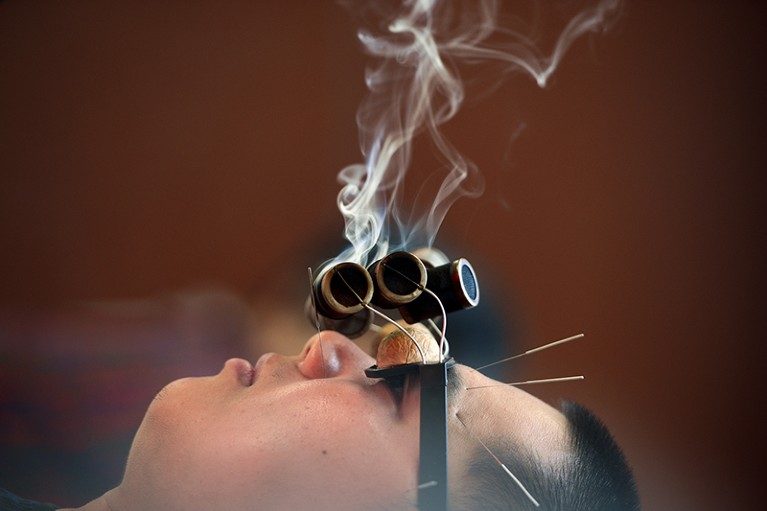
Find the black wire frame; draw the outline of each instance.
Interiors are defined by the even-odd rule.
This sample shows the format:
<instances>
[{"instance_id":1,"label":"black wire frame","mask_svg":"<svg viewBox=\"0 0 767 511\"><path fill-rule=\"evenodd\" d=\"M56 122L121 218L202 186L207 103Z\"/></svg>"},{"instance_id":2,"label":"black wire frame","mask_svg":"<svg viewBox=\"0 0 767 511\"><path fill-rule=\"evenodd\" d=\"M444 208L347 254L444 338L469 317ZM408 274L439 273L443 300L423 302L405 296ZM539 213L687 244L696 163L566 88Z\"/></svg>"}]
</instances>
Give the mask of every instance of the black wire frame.
<instances>
[{"instance_id":1,"label":"black wire frame","mask_svg":"<svg viewBox=\"0 0 767 511\"><path fill-rule=\"evenodd\" d=\"M380 369L374 366L365 370L366 375L371 378L398 378L415 373L419 374L420 390L419 465L418 490L418 511L448 511L448 460L447 369L455 364L454 359L450 358L443 362L431 364L406 364Z\"/></svg>"}]
</instances>

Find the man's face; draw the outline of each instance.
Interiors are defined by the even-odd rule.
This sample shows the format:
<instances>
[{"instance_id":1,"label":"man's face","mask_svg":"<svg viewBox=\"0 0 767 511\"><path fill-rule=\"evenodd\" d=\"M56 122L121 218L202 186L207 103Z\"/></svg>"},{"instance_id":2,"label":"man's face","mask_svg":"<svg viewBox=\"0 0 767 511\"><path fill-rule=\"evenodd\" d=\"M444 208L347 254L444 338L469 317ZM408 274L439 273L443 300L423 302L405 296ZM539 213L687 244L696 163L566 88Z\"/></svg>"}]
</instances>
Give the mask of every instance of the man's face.
<instances>
[{"instance_id":1,"label":"man's face","mask_svg":"<svg viewBox=\"0 0 767 511\"><path fill-rule=\"evenodd\" d=\"M125 503L138 509L190 510L229 509L288 509L339 510L384 509L409 503L415 508L419 451L419 395L417 384L408 384L401 399L384 380L370 380L363 372L376 361L339 333L328 331L311 338L300 355L290 357L273 354L262 355L255 367L240 359L228 360L219 374L211 377L181 379L166 386L153 401L135 438L122 484L111 496L116 511ZM565 419L559 412L527 394L509 386L489 389L459 390L451 397L449 413L451 490L460 489L463 468L478 446L474 437L508 439L512 445L527 446L545 457L565 451ZM455 366L463 386L486 385L494 381L464 366ZM468 430L456 420L458 413Z\"/></svg>"}]
</instances>

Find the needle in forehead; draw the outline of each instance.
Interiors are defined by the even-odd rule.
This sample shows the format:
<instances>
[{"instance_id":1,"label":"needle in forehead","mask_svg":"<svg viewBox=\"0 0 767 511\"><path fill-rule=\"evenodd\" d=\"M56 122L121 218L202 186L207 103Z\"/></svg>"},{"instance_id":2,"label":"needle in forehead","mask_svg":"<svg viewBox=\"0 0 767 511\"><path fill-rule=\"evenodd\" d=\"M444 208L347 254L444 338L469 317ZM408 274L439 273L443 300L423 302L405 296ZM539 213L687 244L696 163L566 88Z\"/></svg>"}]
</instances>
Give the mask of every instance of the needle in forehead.
<instances>
[{"instance_id":1,"label":"needle in forehead","mask_svg":"<svg viewBox=\"0 0 767 511\"><path fill-rule=\"evenodd\" d=\"M522 381L518 382L503 383L499 383L488 385L466 387L466 390L479 389L503 386L518 386L534 384L549 383L573 381L586 379L583 375L576 375L578 376L573 376L552 378Z\"/></svg>"},{"instance_id":2,"label":"needle in forehead","mask_svg":"<svg viewBox=\"0 0 767 511\"><path fill-rule=\"evenodd\" d=\"M315 319L315 323L317 330L318 340L320 349L321 359L323 370L323 377L327 378L327 370L324 357L324 353L321 336L321 329L319 315L315 301L314 291L313 286L313 276L311 267L308 267L308 272L310 293L312 308L314 311Z\"/></svg>"},{"instance_id":3,"label":"needle in forehead","mask_svg":"<svg viewBox=\"0 0 767 511\"><path fill-rule=\"evenodd\" d=\"M522 491L535 507L540 507L539 503L530 493L522 483L506 466L489 448L478 436L473 435L460 416L456 413L456 418L463 427L464 427L471 437L478 441L482 446L494 460L506 473Z\"/></svg>"},{"instance_id":4,"label":"needle in forehead","mask_svg":"<svg viewBox=\"0 0 767 511\"><path fill-rule=\"evenodd\" d=\"M474 369L478 371L498 364L516 359L563 344L572 341L585 337L583 333L552 342L526 351L517 355L493 362Z\"/></svg>"}]
</instances>

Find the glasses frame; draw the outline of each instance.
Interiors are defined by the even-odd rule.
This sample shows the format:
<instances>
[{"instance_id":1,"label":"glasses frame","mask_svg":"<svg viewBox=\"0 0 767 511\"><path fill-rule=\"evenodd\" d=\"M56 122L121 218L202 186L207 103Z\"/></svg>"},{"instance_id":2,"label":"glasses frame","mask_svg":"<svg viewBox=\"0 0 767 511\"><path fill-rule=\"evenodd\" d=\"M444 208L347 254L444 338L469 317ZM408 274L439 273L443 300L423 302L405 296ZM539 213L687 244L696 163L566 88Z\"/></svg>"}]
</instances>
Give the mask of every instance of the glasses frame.
<instances>
[{"instance_id":1,"label":"glasses frame","mask_svg":"<svg viewBox=\"0 0 767 511\"><path fill-rule=\"evenodd\" d=\"M387 380L402 379L410 375L419 375L420 406L418 500L418 511L448 511L448 461L447 370L456 363L452 357L441 362L428 364L405 364L379 369L376 365L365 370L366 375L371 378L382 378Z\"/></svg>"}]
</instances>

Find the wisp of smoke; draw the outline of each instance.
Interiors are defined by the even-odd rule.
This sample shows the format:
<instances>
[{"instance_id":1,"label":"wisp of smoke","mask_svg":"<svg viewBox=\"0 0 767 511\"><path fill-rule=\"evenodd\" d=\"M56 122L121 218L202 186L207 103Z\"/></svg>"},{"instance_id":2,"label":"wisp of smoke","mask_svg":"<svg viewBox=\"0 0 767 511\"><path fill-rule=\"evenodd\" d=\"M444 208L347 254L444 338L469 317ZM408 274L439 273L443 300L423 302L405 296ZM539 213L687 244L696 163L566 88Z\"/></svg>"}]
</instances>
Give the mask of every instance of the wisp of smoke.
<instances>
[{"instance_id":1,"label":"wisp of smoke","mask_svg":"<svg viewBox=\"0 0 767 511\"><path fill-rule=\"evenodd\" d=\"M440 127L456 115L464 100L464 87L455 67L460 63L496 62L502 65L498 78L514 73L528 74L543 88L570 46L580 35L605 29L618 12L620 0L603 0L582 10L568 22L549 53L543 53L529 35L497 25L498 0L404 0L391 12L384 13L382 4L391 9L392 2L371 1L355 3L355 8L374 10L384 18L377 21L385 27L379 32L359 30L358 37L377 65L367 71L365 78L369 94L358 110L357 121L364 162L346 167L337 175L342 188L336 201L345 221L345 236L351 244L335 261L351 261L365 265L395 250L431 246L450 207L459 197L478 197L483 189L483 182L476 167L462 156L440 131ZM445 164L446 174L427 211L414 215L412 211L403 211L402 185L411 161L413 139L422 134L428 136Z\"/></svg>"}]
</instances>

